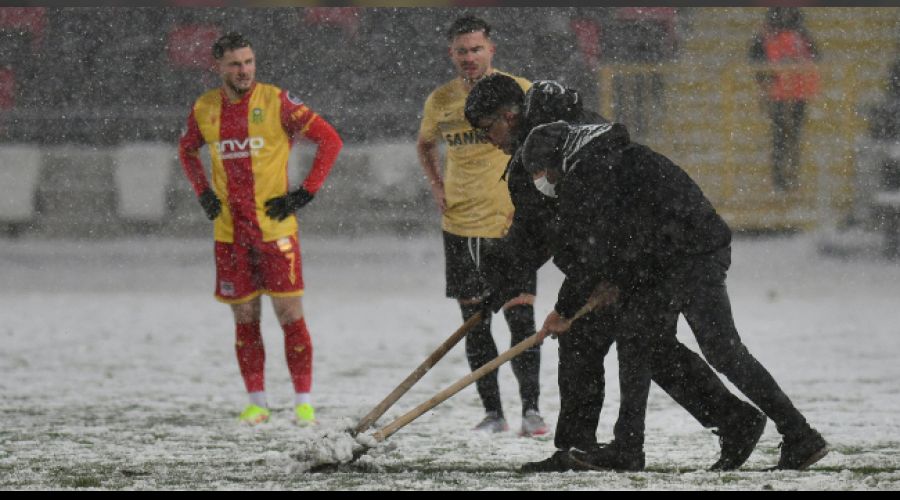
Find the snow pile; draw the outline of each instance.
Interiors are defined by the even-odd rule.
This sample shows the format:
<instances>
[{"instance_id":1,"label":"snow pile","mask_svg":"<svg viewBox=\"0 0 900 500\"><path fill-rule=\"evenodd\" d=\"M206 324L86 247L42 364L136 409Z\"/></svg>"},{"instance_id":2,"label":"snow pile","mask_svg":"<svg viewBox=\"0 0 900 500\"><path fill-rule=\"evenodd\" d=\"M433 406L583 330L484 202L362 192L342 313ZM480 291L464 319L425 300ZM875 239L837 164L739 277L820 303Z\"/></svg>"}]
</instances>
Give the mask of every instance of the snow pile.
<instances>
[{"instance_id":1,"label":"snow pile","mask_svg":"<svg viewBox=\"0 0 900 500\"><path fill-rule=\"evenodd\" d=\"M299 464L297 471L304 472L323 466L348 463L379 444L371 433L353 436L348 425L339 428L327 429L316 433L306 440L301 442L295 452L291 455Z\"/></svg>"},{"instance_id":2,"label":"snow pile","mask_svg":"<svg viewBox=\"0 0 900 500\"><path fill-rule=\"evenodd\" d=\"M354 456L354 452L362 452L364 447L348 432L342 431L327 431L318 434L308 441L301 442L299 447L292 456L301 464L301 470L306 471L319 466L337 464L350 462Z\"/></svg>"}]
</instances>

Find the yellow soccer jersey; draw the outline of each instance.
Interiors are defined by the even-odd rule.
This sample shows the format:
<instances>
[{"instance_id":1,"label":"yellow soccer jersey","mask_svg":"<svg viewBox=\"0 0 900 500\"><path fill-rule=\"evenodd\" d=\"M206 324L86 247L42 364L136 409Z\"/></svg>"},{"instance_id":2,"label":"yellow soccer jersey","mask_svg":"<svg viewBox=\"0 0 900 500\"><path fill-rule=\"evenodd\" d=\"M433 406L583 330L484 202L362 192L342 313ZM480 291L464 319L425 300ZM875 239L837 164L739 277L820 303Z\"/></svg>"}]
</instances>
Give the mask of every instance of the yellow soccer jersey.
<instances>
[{"instance_id":1,"label":"yellow soccer jersey","mask_svg":"<svg viewBox=\"0 0 900 500\"><path fill-rule=\"evenodd\" d=\"M443 216L442 225L443 230L458 236L500 238L506 233L514 209L509 195L507 182L501 178L510 157L491 144L473 129L464 116L465 101L468 95L461 79L457 78L438 88L430 94L426 101L419 133L420 137L435 142L444 141L446 145L446 157L444 163L444 187L447 206ZM532 85L527 79L513 76L526 92Z\"/></svg>"}]
</instances>

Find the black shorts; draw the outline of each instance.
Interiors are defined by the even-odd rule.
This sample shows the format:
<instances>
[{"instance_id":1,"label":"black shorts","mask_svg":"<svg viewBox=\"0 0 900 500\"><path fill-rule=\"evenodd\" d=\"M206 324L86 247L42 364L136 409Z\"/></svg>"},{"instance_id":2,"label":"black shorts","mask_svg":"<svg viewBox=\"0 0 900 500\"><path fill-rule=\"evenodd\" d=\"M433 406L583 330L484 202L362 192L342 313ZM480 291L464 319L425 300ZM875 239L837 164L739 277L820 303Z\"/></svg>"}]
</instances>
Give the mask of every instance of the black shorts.
<instances>
[{"instance_id":1,"label":"black shorts","mask_svg":"<svg viewBox=\"0 0 900 500\"><path fill-rule=\"evenodd\" d=\"M501 240L497 238L463 237L451 234L444 231L443 235L445 255L446 294L448 298L464 299L480 298L487 288L480 277L478 271L482 256L494 245ZM534 295L536 291L536 272L532 272L521 275L515 285L521 292Z\"/></svg>"}]
</instances>

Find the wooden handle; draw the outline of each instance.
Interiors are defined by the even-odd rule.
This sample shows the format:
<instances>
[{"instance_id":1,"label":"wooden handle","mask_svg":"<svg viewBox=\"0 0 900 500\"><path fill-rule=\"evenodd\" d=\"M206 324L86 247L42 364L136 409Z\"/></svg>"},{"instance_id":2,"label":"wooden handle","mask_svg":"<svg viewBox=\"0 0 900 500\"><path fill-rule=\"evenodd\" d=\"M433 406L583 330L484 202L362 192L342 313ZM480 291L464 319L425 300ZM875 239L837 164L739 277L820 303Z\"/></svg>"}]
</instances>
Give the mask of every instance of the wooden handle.
<instances>
[{"instance_id":1,"label":"wooden handle","mask_svg":"<svg viewBox=\"0 0 900 500\"><path fill-rule=\"evenodd\" d=\"M435 407L447 399L521 353L539 343L540 339L536 333L517 344L497 357L493 360L467 375L449 387L440 392L433 397L379 430L373 434L374 439L380 443L427 411ZM572 319L573 322L589 312L599 304L595 301L589 301L576 314Z\"/></svg>"},{"instance_id":2,"label":"wooden handle","mask_svg":"<svg viewBox=\"0 0 900 500\"><path fill-rule=\"evenodd\" d=\"M363 433L414 385L462 339L478 324L482 322L482 313L478 312L472 316L443 343L382 401L360 420L354 431L357 434Z\"/></svg>"},{"instance_id":3,"label":"wooden handle","mask_svg":"<svg viewBox=\"0 0 900 500\"><path fill-rule=\"evenodd\" d=\"M532 347L539 342L538 334L534 334L488 363L464 377L446 389L440 392L430 399L376 432L373 436L379 442L385 440L394 433L423 414L457 393L461 390L497 368L504 363L515 357L524 351Z\"/></svg>"}]
</instances>

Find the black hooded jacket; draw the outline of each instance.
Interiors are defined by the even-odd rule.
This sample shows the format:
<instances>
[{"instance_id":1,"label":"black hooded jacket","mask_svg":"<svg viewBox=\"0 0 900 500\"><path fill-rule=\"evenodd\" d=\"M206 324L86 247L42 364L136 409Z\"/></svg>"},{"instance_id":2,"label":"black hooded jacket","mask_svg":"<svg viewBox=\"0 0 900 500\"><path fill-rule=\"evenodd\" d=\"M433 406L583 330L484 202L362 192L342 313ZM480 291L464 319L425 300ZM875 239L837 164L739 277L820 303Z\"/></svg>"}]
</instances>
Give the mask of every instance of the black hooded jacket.
<instances>
[{"instance_id":1,"label":"black hooded jacket","mask_svg":"<svg viewBox=\"0 0 900 500\"><path fill-rule=\"evenodd\" d=\"M515 209L513 221L501 244L483 257L481 272L492 292L489 305L496 311L507 301L521 293L518 284L548 261L554 254L553 242L557 241L557 199L547 197L537 190L530 174L525 171L521 157L521 147L517 147L507 167L506 174L510 195ZM539 125L559 120L581 124L609 122L595 112L584 110L577 92L550 81L536 81L526 96L523 114L524 123L515 144L521 145L531 129Z\"/></svg>"},{"instance_id":2,"label":"black hooded jacket","mask_svg":"<svg viewBox=\"0 0 900 500\"><path fill-rule=\"evenodd\" d=\"M521 145L534 127L561 119L572 125L611 124L602 116L582 109L577 93L552 82L535 82L526 99L524 121L517 149L507 168L509 190L515 209L513 222L503 242L484 258L481 271L491 291L488 304L496 311L508 300L518 295L523 276L534 272L551 258L566 277L555 309L570 318L585 303L596 285L606 279L628 294L653 285L676 270L681 259L713 252L730 245L731 231L690 177L667 158L640 144L632 143L624 126L612 123L608 132L570 151L566 174L557 186L558 199L547 197L537 190L529 173L524 168Z\"/></svg>"},{"instance_id":3,"label":"black hooded jacket","mask_svg":"<svg viewBox=\"0 0 900 500\"><path fill-rule=\"evenodd\" d=\"M627 132L620 124L600 126L576 126L558 124L567 129L565 146L560 153L563 175L556 185L558 199L555 240L553 247L554 262L566 276L555 309L564 317L571 317L586 303L594 288L602 281L611 283L627 296L657 285L679 269L686 259L711 253L731 245L731 231L693 180L672 161L643 145L630 142Z\"/></svg>"}]
</instances>

